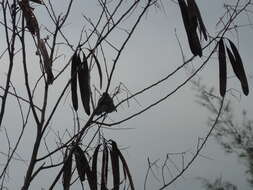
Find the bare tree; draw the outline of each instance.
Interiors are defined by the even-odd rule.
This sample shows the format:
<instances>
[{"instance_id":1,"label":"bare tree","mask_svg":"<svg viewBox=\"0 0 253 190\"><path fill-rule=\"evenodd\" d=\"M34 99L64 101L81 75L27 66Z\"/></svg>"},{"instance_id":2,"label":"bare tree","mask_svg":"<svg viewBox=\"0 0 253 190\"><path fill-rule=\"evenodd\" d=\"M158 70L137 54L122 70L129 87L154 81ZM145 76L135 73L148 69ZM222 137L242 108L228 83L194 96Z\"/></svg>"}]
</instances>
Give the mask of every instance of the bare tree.
<instances>
[{"instance_id":1,"label":"bare tree","mask_svg":"<svg viewBox=\"0 0 253 190\"><path fill-rule=\"evenodd\" d=\"M156 0L140 0L130 1L118 0L114 1L98 0L98 13L94 20L83 12L78 31L72 32L79 37L72 39L67 33L68 20L75 11L74 6L79 3L88 10L89 6L73 0L56 2L51 0L2 0L0 22L5 41L1 53L1 64L5 64L6 76L1 82L1 99L0 122L1 129L6 139L6 145L1 151L4 162L0 169L1 189L8 189L8 168L13 165L15 160L23 160L25 167L24 181L21 190L29 189L31 183L38 182L42 173L52 173L47 185L52 190L62 177L63 188L67 190L78 183L83 190L85 185L91 189L110 189L129 188L134 190L134 183L127 163L122 152L115 140L106 138L103 133L103 129L107 127L112 128L136 117L162 102L182 88L198 73L208 64L219 48L220 80L220 93L223 98L227 92L226 77L226 57L228 57L233 67L235 75L241 83L243 93L248 96L249 90L246 74L243 67L241 57L233 39L228 37L227 33L237 29L236 19L245 14L250 14L252 4L251 0L236 0L230 5L225 5L225 13L218 22L220 27L215 34L210 34L206 28L199 8L194 0L167 1L168 4L177 4L180 11L188 40L188 46L193 55L187 58L182 50L183 63L164 77L132 93L121 83L117 86L114 79L115 74L122 55L140 22L152 7L163 9L165 2ZM184 80L179 82L177 87L164 96L128 116L116 121L110 120L110 114L115 111L120 112L120 106L135 100L138 96L171 79L176 73L197 60L200 56L201 64ZM196 151L188 163L184 163L184 153L180 153L184 164L170 180L162 174L162 182L159 189L164 189L174 182L185 172L198 156L219 120L221 114L224 109L222 99L211 128L205 138L199 139ZM65 133L59 133L52 125L61 111L59 104L65 101L72 102L72 114L65 118L72 122L72 129L66 128ZM30 161L24 161L17 151L22 145L25 133L35 132L35 138L31 139L31 146L29 151ZM19 117L15 131L15 141L11 142L8 126L12 121L5 120L9 113ZM122 37L119 41L113 40L110 36L118 34ZM47 136L54 135L56 143L51 142ZM15 108L9 106L8 101L12 102L16 100ZM164 163L163 172L170 157L169 153ZM146 179L154 164L149 161L149 168ZM128 92L126 97L121 96L123 89ZM15 85L13 81L17 79L23 81ZM84 113L88 116L83 118Z\"/></svg>"}]
</instances>

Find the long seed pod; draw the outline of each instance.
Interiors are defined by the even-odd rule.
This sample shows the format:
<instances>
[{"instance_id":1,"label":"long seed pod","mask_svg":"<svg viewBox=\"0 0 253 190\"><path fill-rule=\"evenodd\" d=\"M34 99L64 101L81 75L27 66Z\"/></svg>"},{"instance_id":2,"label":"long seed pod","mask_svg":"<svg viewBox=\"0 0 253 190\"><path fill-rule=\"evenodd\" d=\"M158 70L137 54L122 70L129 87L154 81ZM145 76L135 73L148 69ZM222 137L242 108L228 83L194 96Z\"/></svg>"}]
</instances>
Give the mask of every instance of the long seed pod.
<instances>
[{"instance_id":1,"label":"long seed pod","mask_svg":"<svg viewBox=\"0 0 253 190\"><path fill-rule=\"evenodd\" d=\"M83 62L81 62L80 57L79 55L78 57L79 63L78 74L79 86L81 97L81 98L83 105L85 111L87 115L90 115L90 80L88 65L87 59L84 53L83 55Z\"/></svg>"},{"instance_id":2,"label":"long seed pod","mask_svg":"<svg viewBox=\"0 0 253 190\"><path fill-rule=\"evenodd\" d=\"M224 97L225 93L226 93L227 77L226 59L226 55L225 48L223 40L223 38L222 37L218 43L218 52L219 68L219 74L220 90L220 95Z\"/></svg>"},{"instance_id":3,"label":"long seed pod","mask_svg":"<svg viewBox=\"0 0 253 190\"><path fill-rule=\"evenodd\" d=\"M64 156L64 161L63 176L63 184L64 190L69 190L70 186L71 177L72 161L72 154L70 155L68 155L67 151L68 153L67 149Z\"/></svg>"},{"instance_id":4,"label":"long seed pod","mask_svg":"<svg viewBox=\"0 0 253 190\"><path fill-rule=\"evenodd\" d=\"M73 107L75 110L76 112L78 109L78 104L77 87L77 78L78 62L78 57L76 51L72 57L71 70L71 87L72 103Z\"/></svg>"},{"instance_id":5,"label":"long seed pod","mask_svg":"<svg viewBox=\"0 0 253 190\"><path fill-rule=\"evenodd\" d=\"M192 11L188 9L188 7L185 2L185 0L178 0L183 20L184 25L186 32L190 48L194 56L199 55L201 58L202 54L202 50L199 39L197 35L196 26L197 28L197 22L196 17L192 12Z\"/></svg>"},{"instance_id":6,"label":"long seed pod","mask_svg":"<svg viewBox=\"0 0 253 190\"><path fill-rule=\"evenodd\" d=\"M91 53L94 59L97 66L98 71L100 80L100 90L102 87L102 70L99 62L96 55L95 55L93 51L89 49L89 50Z\"/></svg>"},{"instance_id":7,"label":"long seed pod","mask_svg":"<svg viewBox=\"0 0 253 190\"><path fill-rule=\"evenodd\" d=\"M117 146L115 142L113 140L112 142L112 148L110 152L111 160L112 169L113 179L113 186L114 186L113 190L119 190L120 184L120 173L119 162L119 158L117 150Z\"/></svg>"},{"instance_id":8,"label":"long seed pod","mask_svg":"<svg viewBox=\"0 0 253 190\"><path fill-rule=\"evenodd\" d=\"M203 21L201 16L200 11L195 1L196 0L192 0L192 4L194 8L194 9L197 19L199 25L200 31L203 35L205 40L207 41L207 35L206 28Z\"/></svg>"},{"instance_id":9,"label":"long seed pod","mask_svg":"<svg viewBox=\"0 0 253 190\"><path fill-rule=\"evenodd\" d=\"M49 57L44 41L41 39L39 39L38 42L38 49L39 49L43 59L44 65L44 69L47 75L47 82L48 84L52 84L54 79L54 76L52 72L52 62L50 58Z\"/></svg>"},{"instance_id":10,"label":"long seed pod","mask_svg":"<svg viewBox=\"0 0 253 190\"><path fill-rule=\"evenodd\" d=\"M23 1L18 1L20 7L23 13L24 17L26 21L26 24L28 29L32 35L36 35L39 36L39 28L37 20L34 14L33 13L32 9L29 4L29 1L27 1L21 0Z\"/></svg>"},{"instance_id":11,"label":"long seed pod","mask_svg":"<svg viewBox=\"0 0 253 190\"><path fill-rule=\"evenodd\" d=\"M82 170L84 170L85 174L87 177L88 183L90 187L90 189L96 189L96 187L97 183L94 181L91 169L89 165L88 160L85 155L85 154L82 149L78 146L77 146L74 152L76 156L77 153L80 157L80 164L81 162L80 167L81 165ZM79 176L80 178L80 173Z\"/></svg>"},{"instance_id":12,"label":"long seed pod","mask_svg":"<svg viewBox=\"0 0 253 190\"><path fill-rule=\"evenodd\" d=\"M84 164L83 162L84 158L83 159L84 155L84 154L80 147L76 147L75 151L74 152L76 164L77 171L80 179L82 181L86 180L85 179L85 173L86 175Z\"/></svg>"},{"instance_id":13,"label":"long seed pod","mask_svg":"<svg viewBox=\"0 0 253 190\"><path fill-rule=\"evenodd\" d=\"M101 175L101 190L107 190L107 186L108 170L108 150L106 146L104 146L103 154L102 159Z\"/></svg>"},{"instance_id":14,"label":"long seed pod","mask_svg":"<svg viewBox=\"0 0 253 190\"><path fill-rule=\"evenodd\" d=\"M134 188L135 190L134 185L131 174L126 161L124 157L118 148L116 143L115 141L111 141L114 142L116 146L115 147L116 150L120 160L121 160L123 167L123 169L127 176L130 184L131 189L134 190Z\"/></svg>"},{"instance_id":15,"label":"long seed pod","mask_svg":"<svg viewBox=\"0 0 253 190\"><path fill-rule=\"evenodd\" d=\"M240 55L236 47L232 41L230 40L228 40L230 44L235 60L235 62L231 62L234 72L240 81L241 83L242 89L245 95L247 96L249 92L248 82L247 79L243 65L243 63Z\"/></svg>"},{"instance_id":16,"label":"long seed pod","mask_svg":"<svg viewBox=\"0 0 253 190\"><path fill-rule=\"evenodd\" d=\"M93 154L92 163L92 172L94 184L98 183L97 182L97 162L99 149L101 145L100 143L96 148ZM94 185L94 187L95 189L93 190L97 190L97 185Z\"/></svg>"}]
</instances>

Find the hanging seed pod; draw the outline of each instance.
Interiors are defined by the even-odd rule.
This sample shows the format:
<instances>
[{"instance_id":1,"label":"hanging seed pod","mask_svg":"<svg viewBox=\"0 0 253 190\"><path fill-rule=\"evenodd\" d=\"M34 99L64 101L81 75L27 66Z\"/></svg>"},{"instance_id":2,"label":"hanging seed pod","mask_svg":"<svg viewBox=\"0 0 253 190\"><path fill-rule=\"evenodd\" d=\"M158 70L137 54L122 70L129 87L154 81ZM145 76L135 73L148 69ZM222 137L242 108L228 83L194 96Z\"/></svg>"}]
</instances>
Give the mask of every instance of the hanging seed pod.
<instances>
[{"instance_id":1,"label":"hanging seed pod","mask_svg":"<svg viewBox=\"0 0 253 190\"><path fill-rule=\"evenodd\" d=\"M110 113L117 110L116 109L116 108L113 102L113 100L108 93L104 92L106 93L103 93L102 97L99 99L97 107L95 111L95 114L98 115L99 115L105 112L106 113Z\"/></svg>"},{"instance_id":2,"label":"hanging seed pod","mask_svg":"<svg viewBox=\"0 0 253 190\"><path fill-rule=\"evenodd\" d=\"M135 189L134 186L134 185L130 171L126 161L123 155L118 148L116 142L111 140L111 141L115 143L115 151L116 151L123 166L123 170L126 175L128 179L130 184L130 188L133 190Z\"/></svg>"},{"instance_id":3,"label":"hanging seed pod","mask_svg":"<svg viewBox=\"0 0 253 190\"><path fill-rule=\"evenodd\" d=\"M97 184L98 183L94 181L91 169L89 165L88 160L85 155L85 154L82 149L78 146L77 145L74 152L76 160L76 164L79 176L81 181L84 181L85 177L86 174L88 182L90 189L96 189Z\"/></svg>"},{"instance_id":4,"label":"hanging seed pod","mask_svg":"<svg viewBox=\"0 0 253 190\"><path fill-rule=\"evenodd\" d=\"M84 153L79 146L77 147L76 148L74 152L76 164L77 171L80 179L82 181L86 180L85 179L85 173L86 175L85 170L84 162L85 158L83 157L85 157Z\"/></svg>"},{"instance_id":5,"label":"hanging seed pod","mask_svg":"<svg viewBox=\"0 0 253 190\"><path fill-rule=\"evenodd\" d=\"M202 55L202 50L201 45L199 39L197 35L196 26L197 28L197 22L196 15L190 6L190 11L184 0L178 0L183 20L184 25L186 32L190 48L194 56L199 55L200 58Z\"/></svg>"},{"instance_id":6,"label":"hanging seed pod","mask_svg":"<svg viewBox=\"0 0 253 190\"><path fill-rule=\"evenodd\" d=\"M102 87L102 70L99 62L96 55L95 55L93 51L89 49L89 51L90 51L92 55L95 60L95 62L97 66L98 71L100 80L100 90Z\"/></svg>"},{"instance_id":7,"label":"hanging seed pod","mask_svg":"<svg viewBox=\"0 0 253 190\"><path fill-rule=\"evenodd\" d=\"M191 5L192 3L191 7L192 6L194 11L197 18L198 24L200 31L200 33L202 33L204 37L204 38L207 42L207 35L206 28L203 21L201 16L200 11L195 1L196 0L191 0Z\"/></svg>"},{"instance_id":8,"label":"hanging seed pod","mask_svg":"<svg viewBox=\"0 0 253 190\"><path fill-rule=\"evenodd\" d=\"M41 39L39 39L38 42L38 49L39 49L42 56L44 65L44 69L47 75L47 82L48 84L52 84L54 79L54 76L52 72L52 62L50 58L49 57L44 41Z\"/></svg>"},{"instance_id":9,"label":"hanging seed pod","mask_svg":"<svg viewBox=\"0 0 253 190\"><path fill-rule=\"evenodd\" d=\"M68 155L68 151L66 150L64 157L63 176L63 184L64 190L69 190L70 186L71 177L72 161L72 154L70 155Z\"/></svg>"},{"instance_id":10,"label":"hanging seed pod","mask_svg":"<svg viewBox=\"0 0 253 190\"><path fill-rule=\"evenodd\" d=\"M83 105L85 111L87 115L90 115L90 80L88 65L86 56L83 53L83 62L81 62L80 57L79 55L78 57L78 61L80 64L79 63L78 74L79 86L81 97L81 98Z\"/></svg>"},{"instance_id":11,"label":"hanging seed pod","mask_svg":"<svg viewBox=\"0 0 253 190\"><path fill-rule=\"evenodd\" d=\"M111 160L112 169L113 181L113 190L119 190L120 184L120 173L119 162L119 158L117 150L117 146L115 142L113 140L112 142L112 148L110 152Z\"/></svg>"},{"instance_id":12,"label":"hanging seed pod","mask_svg":"<svg viewBox=\"0 0 253 190\"><path fill-rule=\"evenodd\" d=\"M93 181L94 187L92 188L96 188L93 190L97 190L97 184L96 186L97 182L97 162L99 149L101 145L100 143L96 148L93 154L92 163L92 173L93 179L94 183Z\"/></svg>"},{"instance_id":13,"label":"hanging seed pod","mask_svg":"<svg viewBox=\"0 0 253 190\"><path fill-rule=\"evenodd\" d=\"M39 28L37 20L34 14L33 13L33 9L30 7L29 2L30 1L21 0L23 1L18 1L20 7L23 13L24 17L26 21L26 24L28 29L32 35L36 35L39 36Z\"/></svg>"},{"instance_id":14,"label":"hanging seed pod","mask_svg":"<svg viewBox=\"0 0 253 190\"><path fill-rule=\"evenodd\" d=\"M72 57L71 70L71 87L72 103L73 107L75 110L76 112L78 109L78 104L77 87L77 77L78 65L79 65L78 61L78 57L76 51Z\"/></svg>"},{"instance_id":15,"label":"hanging seed pod","mask_svg":"<svg viewBox=\"0 0 253 190\"><path fill-rule=\"evenodd\" d=\"M226 92L227 77L226 60L225 46L224 45L223 39L222 37L218 43L218 52L219 68L219 74L220 90L220 95L224 97L224 96Z\"/></svg>"},{"instance_id":16,"label":"hanging seed pod","mask_svg":"<svg viewBox=\"0 0 253 190\"><path fill-rule=\"evenodd\" d=\"M243 65L243 63L240 55L236 47L232 41L230 40L228 40L230 44L234 57L235 61L233 63L231 62L233 69L233 70L237 77L240 81L241 83L242 89L245 95L247 96L249 92L248 82L247 79Z\"/></svg>"},{"instance_id":17,"label":"hanging seed pod","mask_svg":"<svg viewBox=\"0 0 253 190\"><path fill-rule=\"evenodd\" d=\"M104 146L103 154L102 159L101 175L101 190L107 190L107 186L108 172L108 150L106 146Z\"/></svg>"}]
</instances>

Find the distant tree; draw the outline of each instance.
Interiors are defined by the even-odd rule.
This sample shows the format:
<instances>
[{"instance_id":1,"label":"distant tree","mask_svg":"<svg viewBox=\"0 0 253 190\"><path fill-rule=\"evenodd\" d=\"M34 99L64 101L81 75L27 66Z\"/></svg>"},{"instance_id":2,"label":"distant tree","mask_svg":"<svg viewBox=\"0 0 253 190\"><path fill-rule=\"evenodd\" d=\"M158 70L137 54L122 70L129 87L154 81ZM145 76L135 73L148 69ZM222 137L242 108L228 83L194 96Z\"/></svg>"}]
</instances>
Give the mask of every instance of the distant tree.
<instances>
[{"instance_id":1,"label":"distant tree","mask_svg":"<svg viewBox=\"0 0 253 190\"><path fill-rule=\"evenodd\" d=\"M233 98L229 98L223 103L224 105L221 116L220 117L215 128L214 129L212 135L227 154L232 154L236 155L240 163L244 163L247 169L245 172L248 174L248 181L251 186L253 186L253 120L247 117L247 113L244 109L242 112L242 118L240 122L238 122L238 118L234 118L234 114L235 109L231 100ZM197 102L202 106L206 108L211 114L208 120L208 125L211 126L218 111L217 110L223 100L215 92L213 88L208 90L206 86L201 84L199 79L196 81L192 81L194 85L195 90L198 92L197 97L198 97ZM216 179L214 183L210 183L208 179L202 179L207 189L217 189L221 188L226 189L235 188L236 186L228 182L222 182L222 177ZM241 97L234 96L234 99Z\"/></svg>"}]
</instances>

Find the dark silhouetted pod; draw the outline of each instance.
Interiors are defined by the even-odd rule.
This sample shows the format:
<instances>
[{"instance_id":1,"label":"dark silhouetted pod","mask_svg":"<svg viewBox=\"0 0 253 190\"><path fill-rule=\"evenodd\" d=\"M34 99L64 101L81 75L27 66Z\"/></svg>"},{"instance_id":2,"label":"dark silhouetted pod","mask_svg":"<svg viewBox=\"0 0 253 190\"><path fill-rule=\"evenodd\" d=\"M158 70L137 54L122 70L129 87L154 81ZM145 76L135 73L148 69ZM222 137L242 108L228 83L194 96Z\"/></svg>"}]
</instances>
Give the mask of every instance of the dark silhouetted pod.
<instances>
[{"instance_id":1,"label":"dark silhouetted pod","mask_svg":"<svg viewBox=\"0 0 253 190\"><path fill-rule=\"evenodd\" d=\"M85 111L87 115L90 115L90 80L88 64L87 59L84 53L83 55L83 59L82 63L80 60L80 56L78 56L78 59L80 63L80 65L78 69L78 74L79 86L81 97L82 103Z\"/></svg>"},{"instance_id":2,"label":"dark silhouetted pod","mask_svg":"<svg viewBox=\"0 0 253 190\"><path fill-rule=\"evenodd\" d=\"M112 147L110 152L111 160L112 169L113 179L113 190L119 190L120 184L120 173L119 162L119 158L117 150L117 146L115 142L113 140L112 142Z\"/></svg>"},{"instance_id":3,"label":"dark silhouetted pod","mask_svg":"<svg viewBox=\"0 0 253 190\"><path fill-rule=\"evenodd\" d=\"M69 156L67 152L69 151L66 150L64 158L63 179L63 184L64 190L69 190L70 188L71 175L72 163L72 154L70 155Z\"/></svg>"},{"instance_id":4,"label":"dark silhouetted pod","mask_svg":"<svg viewBox=\"0 0 253 190\"><path fill-rule=\"evenodd\" d=\"M136 189L134 187L134 185L130 171L126 161L123 155L118 148L116 142L111 140L111 141L115 143L116 146L115 147L116 150L120 160L123 166L124 175L125 173L127 177L128 178L131 190L132 190Z\"/></svg>"},{"instance_id":5,"label":"dark silhouetted pod","mask_svg":"<svg viewBox=\"0 0 253 190\"><path fill-rule=\"evenodd\" d=\"M100 90L102 87L102 70L99 62L97 57L92 50L89 50L91 53L94 59L97 66L98 71L100 80Z\"/></svg>"},{"instance_id":6,"label":"dark silhouetted pod","mask_svg":"<svg viewBox=\"0 0 253 190\"><path fill-rule=\"evenodd\" d=\"M218 43L218 52L219 68L219 75L220 91L220 95L223 96L225 95L226 91L227 80L227 76L226 59L225 47L224 44L223 39L222 37Z\"/></svg>"},{"instance_id":7,"label":"dark silhouetted pod","mask_svg":"<svg viewBox=\"0 0 253 190\"><path fill-rule=\"evenodd\" d=\"M76 53L76 51L72 57L71 70L71 91L72 103L73 107L75 110L76 112L78 109L78 104L77 87L77 79L78 63L78 57Z\"/></svg>"},{"instance_id":8,"label":"dark silhouetted pod","mask_svg":"<svg viewBox=\"0 0 253 190\"><path fill-rule=\"evenodd\" d=\"M249 94L249 90L247 78L245 72L242 61L241 57L236 47L232 41L230 40L228 40L230 44L234 57L234 61L235 60L233 63L231 62L234 72L239 80L240 80L242 88L243 91L246 96Z\"/></svg>"},{"instance_id":9,"label":"dark silhouetted pod","mask_svg":"<svg viewBox=\"0 0 253 190\"><path fill-rule=\"evenodd\" d=\"M102 159L101 175L101 190L107 190L107 186L108 174L108 150L106 146L106 144L104 147Z\"/></svg>"}]
</instances>

